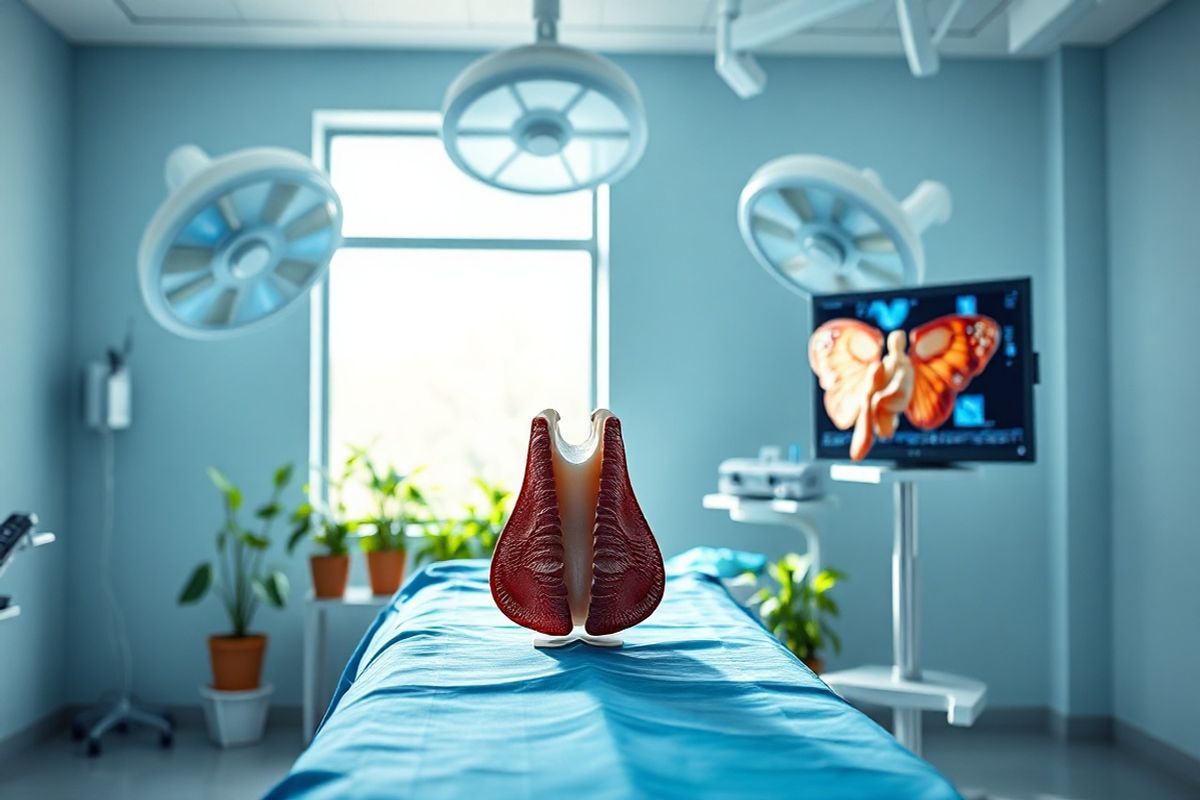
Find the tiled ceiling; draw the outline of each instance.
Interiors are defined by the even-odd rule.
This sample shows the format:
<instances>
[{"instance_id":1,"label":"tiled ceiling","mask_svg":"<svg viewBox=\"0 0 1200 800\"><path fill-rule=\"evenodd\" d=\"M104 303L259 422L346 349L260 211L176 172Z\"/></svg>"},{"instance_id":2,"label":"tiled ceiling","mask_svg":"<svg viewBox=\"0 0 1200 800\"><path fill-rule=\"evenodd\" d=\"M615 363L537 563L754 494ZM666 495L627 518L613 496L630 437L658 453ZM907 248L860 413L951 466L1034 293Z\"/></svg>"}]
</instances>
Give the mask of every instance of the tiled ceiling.
<instances>
[{"instance_id":1,"label":"tiled ceiling","mask_svg":"<svg viewBox=\"0 0 1200 800\"><path fill-rule=\"evenodd\" d=\"M531 0L25 0L70 40L89 43L230 45L237 46L337 46L489 49L532 40ZM602 50L661 52L712 52L719 0L562 0L561 39L565 42ZM902 54L894 0L875 0L782 41L766 50L790 53L859 54ZM1007 56L1007 15L1015 0L965 0L940 48L946 55ZM1168 0L1103 0L1067 29L1059 42L1103 45L1128 29ZM938 25L954 0L926 0L930 25ZM782 0L743 0L744 13L752 13Z\"/></svg>"}]
</instances>

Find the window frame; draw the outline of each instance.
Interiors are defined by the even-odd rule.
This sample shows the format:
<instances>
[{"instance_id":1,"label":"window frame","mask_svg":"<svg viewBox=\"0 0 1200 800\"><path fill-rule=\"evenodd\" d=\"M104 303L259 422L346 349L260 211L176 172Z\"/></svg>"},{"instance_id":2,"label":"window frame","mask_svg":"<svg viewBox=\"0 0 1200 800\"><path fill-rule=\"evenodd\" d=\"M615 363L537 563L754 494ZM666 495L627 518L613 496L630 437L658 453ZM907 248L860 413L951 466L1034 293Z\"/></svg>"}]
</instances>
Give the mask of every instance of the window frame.
<instances>
[{"instance_id":1,"label":"window frame","mask_svg":"<svg viewBox=\"0 0 1200 800\"><path fill-rule=\"evenodd\" d=\"M607 407L609 402L609 185L601 184L592 191L592 237L588 239L561 239L422 238L412 237L346 237L340 247L354 249L523 250L582 251L591 256L591 377L590 396L593 407ZM328 473L330 449L329 322L329 275L328 271L310 292L309 473L310 501L327 501L329 491L323 476ZM318 168L329 174L332 140L339 135L375 136L440 136L441 114L437 112L316 110L313 114L312 137L312 158Z\"/></svg>"}]
</instances>

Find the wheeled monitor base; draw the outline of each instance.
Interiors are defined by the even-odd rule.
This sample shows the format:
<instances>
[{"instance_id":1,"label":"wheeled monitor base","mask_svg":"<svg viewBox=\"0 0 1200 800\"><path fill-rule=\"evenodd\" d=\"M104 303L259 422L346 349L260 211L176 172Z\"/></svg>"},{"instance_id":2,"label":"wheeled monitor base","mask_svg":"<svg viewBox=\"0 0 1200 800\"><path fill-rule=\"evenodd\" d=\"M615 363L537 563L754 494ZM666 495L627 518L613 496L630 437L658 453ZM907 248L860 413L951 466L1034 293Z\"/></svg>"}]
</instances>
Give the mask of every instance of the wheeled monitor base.
<instances>
[{"instance_id":1,"label":"wheeled monitor base","mask_svg":"<svg viewBox=\"0 0 1200 800\"><path fill-rule=\"evenodd\" d=\"M919 653L919 624L917 578L918 555L916 501L916 482L978 476L978 469L961 465L926 466L835 464L830 467L831 480L877 485L892 484L894 489L893 610L893 639L894 661L893 666L866 666L821 675L825 682L847 700L892 707L894 715L894 735L900 743L919 756L922 750L922 710L945 711L952 725L972 725L986 704L986 685L980 681L946 673L922 671Z\"/></svg>"}]
</instances>

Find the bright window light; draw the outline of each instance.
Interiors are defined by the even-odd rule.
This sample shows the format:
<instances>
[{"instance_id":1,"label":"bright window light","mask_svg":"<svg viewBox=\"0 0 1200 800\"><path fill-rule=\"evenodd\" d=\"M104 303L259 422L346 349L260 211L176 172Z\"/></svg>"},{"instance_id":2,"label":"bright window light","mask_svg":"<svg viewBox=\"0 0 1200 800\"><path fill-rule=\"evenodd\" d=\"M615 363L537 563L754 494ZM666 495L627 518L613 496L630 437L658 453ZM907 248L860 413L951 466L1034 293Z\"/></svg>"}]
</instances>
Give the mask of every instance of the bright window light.
<instances>
[{"instance_id":1,"label":"bright window light","mask_svg":"<svg viewBox=\"0 0 1200 800\"><path fill-rule=\"evenodd\" d=\"M423 466L423 485L435 489L449 513L479 499L471 481L477 476L519 490L532 417L547 407L563 414L565 434L581 441L587 434L595 393L596 280L593 199L591 191L556 197L524 197L483 186L460 174L446 156L436 135L381 134L332 136L330 170L346 211L347 243L331 263L326 321L328 460L335 470L352 446L368 446L379 461L393 463L403 471ZM368 510L364 491L345 495L353 513Z\"/></svg>"},{"instance_id":2,"label":"bright window light","mask_svg":"<svg viewBox=\"0 0 1200 800\"><path fill-rule=\"evenodd\" d=\"M593 236L592 191L544 196L518 194L487 186L464 174L449 160L437 135L343 135L334 137L331 148L332 178L344 207L344 235L348 237L459 238L500 239L587 240Z\"/></svg>"}]
</instances>

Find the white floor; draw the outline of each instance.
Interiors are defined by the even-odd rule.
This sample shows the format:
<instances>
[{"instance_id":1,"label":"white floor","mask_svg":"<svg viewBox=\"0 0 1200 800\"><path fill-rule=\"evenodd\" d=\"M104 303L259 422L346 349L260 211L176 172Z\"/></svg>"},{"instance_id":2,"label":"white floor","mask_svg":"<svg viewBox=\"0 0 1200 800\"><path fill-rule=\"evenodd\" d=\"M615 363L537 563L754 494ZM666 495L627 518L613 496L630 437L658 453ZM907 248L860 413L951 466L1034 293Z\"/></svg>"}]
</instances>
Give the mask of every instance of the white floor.
<instances>
[{"instance_id":1,"label":"white floor","mask_svg":"<svg viewBox=\"0 0 1200 800\"><path fill-rule=\"evenodd\" d=\"M32 751L0 761L0 800L234 800L259 797L285 773L302 748L298 732L293 726L273 726L260 746L222 751L209 744L201 728L185 727L178 732L174 750L161 750L152 734L141 732L106 737L104 755L89 760L65 734ZM1153 770L1109 744L1060 744L1048 736L959 730L932 732L927 738L927 757L972 798L981 791L994 800L1193 800L1200 797L1200 787L1188 786Z\"/></svg>"}]
</instances>

